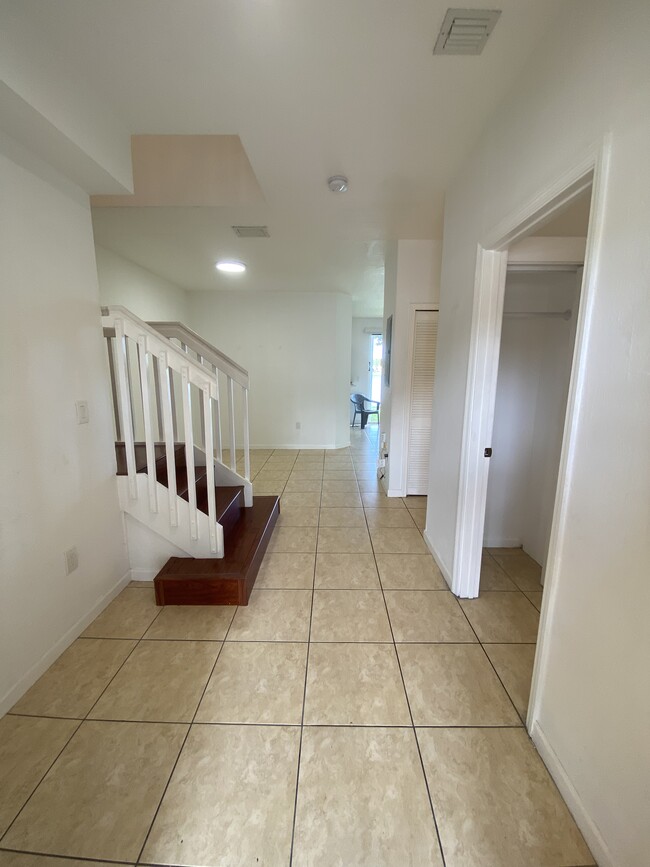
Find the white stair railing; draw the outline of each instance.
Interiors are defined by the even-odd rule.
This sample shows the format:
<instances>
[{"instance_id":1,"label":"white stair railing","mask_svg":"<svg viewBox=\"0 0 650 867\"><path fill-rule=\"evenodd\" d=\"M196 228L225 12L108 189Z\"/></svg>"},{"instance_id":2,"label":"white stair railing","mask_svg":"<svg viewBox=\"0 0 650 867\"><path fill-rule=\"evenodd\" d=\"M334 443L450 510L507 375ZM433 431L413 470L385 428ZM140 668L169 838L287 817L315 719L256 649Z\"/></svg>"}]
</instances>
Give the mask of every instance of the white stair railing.
<instances>
[{"instance_id":1,"label":"white stair railing","mask_svg":"<svg viewBox=\"0 0 650 867\"><path fill-rule=\"evenodd\" d=\"M215 484L243 484L246 506L252 505L248 416L249 376L245 370L179 322L146 323L121 306L102 307L102 318L107 345L113 397L116 439L124 443L129 501L131 505L146 496L151 526L161 527L160 499L163 494L156 476L156 462L161 456L156 446L164 443L167 475L167 522L171 532L165 534L177 541L182 531L190 535L184 549L223 557L223 532L216 519ZM188 486L187 503L177 497L175 450L183 443ZM229 468L223 463L222 412L219 378L225 379L228 398L228 428ZM195 479L197 465L206 475L208 520L197 508ZM146 482L136 471L136 443L144 439L147 471ZM241 429L243 453L243 473L237 469L237 427ZM237 414L235 386L241 391L241 418ZM148 517L141 502L133 512L140 519ZM197 436L205 454L194 447Z\"/></svg>"}]
</instances>

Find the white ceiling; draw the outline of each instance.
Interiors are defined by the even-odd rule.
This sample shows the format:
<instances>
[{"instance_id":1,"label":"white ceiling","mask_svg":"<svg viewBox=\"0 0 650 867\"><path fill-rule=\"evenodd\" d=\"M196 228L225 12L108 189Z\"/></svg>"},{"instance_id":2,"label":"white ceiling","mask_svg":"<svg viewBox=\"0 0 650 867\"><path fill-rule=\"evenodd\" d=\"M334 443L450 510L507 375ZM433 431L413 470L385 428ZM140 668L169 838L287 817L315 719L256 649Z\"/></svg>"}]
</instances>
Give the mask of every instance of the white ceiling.
<instances>
[{"instance_id":1,"label":"white ceiling","mask_svg":"<svg viewBox=\"0 0 650 867\"><path fill-rule=\"evenodd\" d=\"M233 287L214 271L214 260L224 255L240 255L250 267L241 288L347 292L355 297L355 315L374 315L381 309L384 240L441 238L444 191L488 119L563 6L562 0L473 0L468 5L502 8L503 13L481 57L433 57L432 49L448 4L435 0L95 0L1 0L0 23L7 39L35 63L45 52L66 77L80 78L133 134L238 134L263 194L265 204L236 208L100 208L94 215L97 242L190 290ZM245 240L235 238L231 224L268 224L271 239ZM336 197L325 187L328 175L343 173L350 178L350 192Z\"/></svg>"}]
</instances>

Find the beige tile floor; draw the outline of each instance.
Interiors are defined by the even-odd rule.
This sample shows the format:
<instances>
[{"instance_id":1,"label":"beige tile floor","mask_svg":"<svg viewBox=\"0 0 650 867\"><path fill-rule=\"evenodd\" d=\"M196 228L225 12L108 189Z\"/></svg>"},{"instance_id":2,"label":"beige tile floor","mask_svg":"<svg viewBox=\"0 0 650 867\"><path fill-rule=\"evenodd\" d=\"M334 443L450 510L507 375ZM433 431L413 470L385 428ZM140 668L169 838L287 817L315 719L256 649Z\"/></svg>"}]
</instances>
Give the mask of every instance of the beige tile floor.
<instances>
[{"instance_id":1,"label":"beige tile floor","mask_svg":"<svg viewBox=\"0 0 650 867\"><path fill-rule=\"evenodd\" d=\"M293 865L317 867L562 867L593 864L587 847L524 728L541 598L540 568L520 550L484 551L481 597L460 602L450 593L423 540L426 498L386 499L373 476L376 429L354 430L351 448L331 452L265 451L252 454L255 492L282 494L282 512L248 608L156 608L150 586L135 583L123 591L0 722L0 867L50 867L108 862L226 867Z\"/></svg>"}]
</instances>

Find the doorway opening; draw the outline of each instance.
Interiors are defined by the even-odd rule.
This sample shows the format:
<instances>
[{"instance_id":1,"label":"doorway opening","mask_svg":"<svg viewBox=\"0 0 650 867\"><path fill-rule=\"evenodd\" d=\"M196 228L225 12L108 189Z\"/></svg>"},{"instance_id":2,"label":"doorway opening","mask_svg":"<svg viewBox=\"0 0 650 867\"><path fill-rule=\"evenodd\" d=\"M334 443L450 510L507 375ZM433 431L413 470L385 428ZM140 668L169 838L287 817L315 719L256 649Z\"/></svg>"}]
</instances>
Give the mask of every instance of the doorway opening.
<instances>
[{"instance_id":1,"label":"doorway opening","mask_svg":"<svg viewBox=\"0 0 650 867\"><path fill-rule=\"evenodd\" d=\"M518 708L532 734L535 728L548 649L548 627L553 616L578 413L579 400L585 373L587 335L593 298L597 242L602 226L608 148L593 152L501 224L478 249L470 366L468 376L452 591L471 602L462 605L472 622L471 611L505 627L486 640L503 650L504 659L494 665L504 682L511 677L520 699ZM506 653L518 644L522 653Z\"/></svg>"},{"instance_id":2,"label":"doorway opening","mask_svg":"<svg viewBox=\"0 0 650 867\"><path fill-rule=\"evenodd\" d=\"M381 398L381 385L382 369L383 347L383 334L371 334L370 340L369 379L369 388L368 393L372 401L376 402L380 402Z\"/></svg>"}]
</instances>

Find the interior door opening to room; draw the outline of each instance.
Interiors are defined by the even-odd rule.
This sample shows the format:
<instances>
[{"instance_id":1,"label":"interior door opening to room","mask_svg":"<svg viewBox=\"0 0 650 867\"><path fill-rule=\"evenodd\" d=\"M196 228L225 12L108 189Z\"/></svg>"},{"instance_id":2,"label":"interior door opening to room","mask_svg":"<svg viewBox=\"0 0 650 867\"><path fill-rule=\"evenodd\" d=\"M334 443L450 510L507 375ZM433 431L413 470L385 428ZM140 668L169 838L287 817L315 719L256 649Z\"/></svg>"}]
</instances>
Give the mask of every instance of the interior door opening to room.
<instances>
[{"instance_id":1,"label":"interior door opening to room","mask_svg":"<svg viewBox=\"0 0 650 867\"><path fill-rule=\"evenodd\" d=\"M588 338L596 284L597 252L603 229L609 146L607 140L601 148L587 151L585 156L492 230L478 247L471 343L466 396L456 534L451 590L464 599L479 596L484 539L501 542L501 553L527 557L522 548L510 547L522 541L521 536L498 538L499 526L488 515L488 478L501 420L494 417L499 408L498 380L500 356L511 369L505 380L511 395L527 390L520 364L511 365L513 346L523 352L524 341L514 325L518 318L530 329L547 330L530 341L543 353L546 343L562 343L562 351L526 362L536 373L533 401L528 394L528 418L518 420L516 444L521 444L524 422L530 431L525 489L530 493L531 480L539 468L531 471L530 454L538 448L555 455L555 472L548 471L542 485L547 491L541 499L543 507L538 509L537 540L527 542L529 549L537 552L539 578L544 565L544 593L539 587L539 624L527 715L527 729L533 733L539 716L544 673L550 652L551 625L557 615L558 584L568 574L560 570L564 550L571 479L575 459L580 402L587 373ZM554 430L542 436L545 410L554 405ZM522 301L522 282L528 284L528 309L516 308ZM544 313L544 317L503 316L507 313ZM551 287L547 278L552 272L562 286ZM541 293L530 286L536 281L546 283ZM583 222L578 230L573 223L578 212ZM534 310L531 300L548 305ZM514 586L509 589L528 593L522 587ZM513 281L521 286L507 292ZM582 265L574 273L567 267ZM491 598L510 594L490 593ZM499 448L508 448L504 438Z\"/></svg>"}]
</instances>

